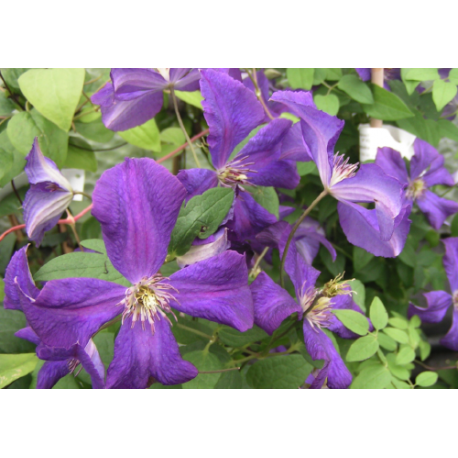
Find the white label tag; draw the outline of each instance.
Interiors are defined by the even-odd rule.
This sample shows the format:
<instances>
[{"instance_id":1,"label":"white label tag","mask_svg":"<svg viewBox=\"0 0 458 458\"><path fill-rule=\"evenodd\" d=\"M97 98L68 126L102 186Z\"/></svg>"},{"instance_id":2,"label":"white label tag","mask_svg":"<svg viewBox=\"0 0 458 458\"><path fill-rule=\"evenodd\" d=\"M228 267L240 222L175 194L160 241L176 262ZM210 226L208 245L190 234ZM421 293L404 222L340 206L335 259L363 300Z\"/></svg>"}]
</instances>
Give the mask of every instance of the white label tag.
<instances>
[{"instance_id":1,"label":"white label tag","mask_svg":"<svg viewBox=\"0 0 458 458\"><path fill-rule=\"evenodd\" d=\"M71 186L74 191L80 192L84 192L85 176L85 171L77 169L62 169L61 172L64 177L69 181ZM73 201L82 201L84 197L80 194L76 194L73 199Z\"/></svg>"}]
</instances>

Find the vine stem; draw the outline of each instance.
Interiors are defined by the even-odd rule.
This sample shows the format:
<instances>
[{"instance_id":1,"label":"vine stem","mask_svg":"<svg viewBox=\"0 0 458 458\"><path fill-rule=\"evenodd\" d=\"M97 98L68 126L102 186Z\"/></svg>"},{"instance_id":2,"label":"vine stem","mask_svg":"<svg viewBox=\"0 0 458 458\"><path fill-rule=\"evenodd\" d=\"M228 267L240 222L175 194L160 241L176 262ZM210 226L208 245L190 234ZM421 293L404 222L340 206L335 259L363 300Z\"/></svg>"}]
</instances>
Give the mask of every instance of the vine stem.
<instances>
[{"instance_id":1,"label":"vine stem","mask_svg":"<svg viewBox=\"0 0 458 458\"><path fill-rule=\"evenodd\" d=\"M280 282L282 287L284 287L284 267L289 248L292 240L298 228L301 223L309 214L316 205L328 194L328 189L324 189L319 195L304 212L296 222L287 240L281 261L280 272Z\"/></svg>"},{"instance_id":2,"label":"vine stem","mask_svg":"<svg viewBox=\"0 0 458 458\"><path fill-rule=\"evenodd\" d=\"M200 168L201 167L191 140L184 126L178 107L177 99L173 87L172 89L171 87L170 92L173 102L174 107L178 122L183 133L192 152L195 161L198 168Z\"/></svg>"},{"instance_id":3,"label":"vine stem","mask_svg":"<svg viewBox=\"0 0 458 458\"><path fill-rule=\"evenodd\" d=\"M237 370L240 370L240 367L234 367L232 368L222 369L218 370L206 371L199 371L199 374L211 374L220 373Z\"/></svg>"},{"instance_id":4,"label":"vine stem","mask_svg":"<svg viewBox=\"0 0 458 458\"><path fill-rule=\"evenodd\" d=\"M262 96L262 93L260 89L258 84L257 77L256 68L252 68L252 74L247 68L247 73L253 84L255 88L255 92L256 96L263 107L269 119L273 120L275 119L270 112Z\"/></svg>"},{"instance_id":5,"label":"vine stem","mask_svg":"<svg viewBox=\"0 0 458 458\"><path fill-rule=\"evenodd\" d=\"M161 158L156 161L157 163L161 163L172 157L180 152L185 149L188 144L187 142L165 156ZM205 130L196 135L189 140L192 142L208 134L209 133L209 129L205 129Z\"/></svg>"}]
</instances>

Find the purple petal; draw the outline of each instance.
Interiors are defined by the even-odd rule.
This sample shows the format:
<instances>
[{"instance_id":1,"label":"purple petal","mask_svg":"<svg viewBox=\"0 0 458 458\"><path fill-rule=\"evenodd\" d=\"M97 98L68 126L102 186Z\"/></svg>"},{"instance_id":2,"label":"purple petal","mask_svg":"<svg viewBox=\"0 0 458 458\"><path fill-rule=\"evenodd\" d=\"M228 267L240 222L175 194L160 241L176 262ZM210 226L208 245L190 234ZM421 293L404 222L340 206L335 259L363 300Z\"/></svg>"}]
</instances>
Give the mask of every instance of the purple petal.
<instances>
[{"instance_id":1,"label":"purple petal","mask_svg":"<svg viewBox=\"0 0 458 458\"><path fill-rule=\"evenodd\" d=\"M210 129L210 134L207 139L214 166L218 169L224 166L235 147L256 127L263 121L265 112L254 94L240 83L224 73L204 69L201 73L202 77L200 82L202 94L205 99L202 103L204 110L204 115Z\"/></svg>"},{"instance_id":2,"label":"purple petal","mask_svg":"<svg viewBox=\"0 0 458 458\"><path fill-rule=\"evenodd\" d=\"M115 268L133 283L137 283L142 277L150 277L158 271L165 259L172 230L176 222L186 191L180 182L164 167L149 158L135 159L126 158L124 162L104 172L96 184L93 196L92 214L101 223L103 237L109 257Z\"/></svg>"},{"instance_id":3,"label":"purple petal","mask_svg":"<svg viewBox=\"0 0 458 458\"><path fill-rule=\"evenodd\" d=\"M194 196L203 194L207 190L218 186L218 179L215 171L207 169L188 169L186 170L182 170L178 173L177 177L183 185L187 191L186 202L188 202Z\"/></svg>"},{"instance_id":4,"label":"purple petal","mask_svg":"<svg viewBox=\"0 0 458 458\"><path fill-rule=\"evenodd\" d=\"M446 335L441 339L440 343L444 346L454 351L458 351L458 311L455 307L453 310L452 325L450 329Z\"/></svg>"},{"instance_id":5,"label":"purple petal","mask_svg":"<svg viewBox=\"0 0 458 458\"><path fill-rule=\"evenodd\" d=\"M399 152L393 149L388 147L378 148L375 164L381 168L388 176L395 178L402 184L408 185L409 180L406 165Z\"/></svg>"},{"instance_id":6,"label":"purple petal","mask_svg":"<svg viewBox=\"0 0 458 458\"><path fill-rule=\"evenodd\" d=\"M77 353L76 355L82 366L91 377L92 385L92 389L103 389L105 385L104 383L105 369L104 365L101 359L97 349L92 339L90 339L88 343L85 348L84 348L79 345L77 347Z\"/></svg>"},{"instance_id":7,"label":"purple petal","mask_svg":"<svg viewBox=\"0 0 458 458\"><path fill-rule=\"evenodd\" d=\"M113 84L114 95L116 100L124 101L128 101L136 99L148 93L157 92L161 93L162 97L162 90L166 89L169 83L159 73L152 69L148 68L113 68L111 71L111 77Z\"/></svg>"},{"instance_id":8,"label":"purple petal","mask_svg":"<svg viewBox=\"0 0 458 458\"><path fill-rule=\"evenodd\" d=\"M284 232L288 229L288 236L292 227L285 221L280 221L271 225L262 231L256 236L256 240L266 246L274 248L278 248Z\"/></svg>"},{"instance_id":9,"label":"purple petal","mask_svg":"<svg viewBox=\"0 0 458 458\"><path fill-rule=\"evenodd\" d=\"M444 198L439 197L431 191L425 190L421 197L417 197L416 202L422 212L426 215L429 222L434 229L439 230L446 218L458 212L458 203Z\"/></svg>"},{"instance_id":10,"label":"purple petal","mask_svg":"<svg viewBox=\"0 0 458 458\"><path fill-rule=\"evenodd\" d=\"M285 290L275 283L265 272L261 272L250 286L253 297L254 311L254 323L271 335L281 324L288 316L295 312L302 313L302 309Z\"/></svg>"},{"instance_id":11,"label":"purple petal","mask_svg":"<svg viewBox=\"0 0 458 458\"><path fill-rule=\"evenodd\" d=\"M447 275L452 293L458 290L458 237L453 237L443 240L445 247L445 254L443 259L443 263L445 271Z\"/></svg>"},{"instance_id":12,"label":"purple petal","mask_svg":"<svg viewBox=\"0 0 458 458\"><path fill-rule=\"evenodd\" d=\"M291 127L284 139L282 143L282 147L281 158L290 160L306 162L314 160L310 152L309 148L304 141L302 134L301 124L298 122Z\"/></svg>"},{"instance_id":13,"label":"purple petal","mask_svg":"<svg viewBox=\"0 0 458 458\"><path fill-rule=\"evenodd\" d=\"M325 364L315 377L315 379L310 388L314 389L321 388L327 377L327 387L335 389L346 389L351 383L352 377L339 354L335 348L331 340L321 329L317 330L312 328L306 317L303 322L304 342L307 350L313 360L324 360Z\"/></svg>"},{"instance_id":14,"label":"purple petal","mask_svg":"<svg viewBox=\"0 0 458 458\"><path fill-rule=\"evenodd\" d=\"M114 357L108 369L106 387L121 389L145 389L155 380L165 385L170 385L184 383L198 376L198 370L190 363L182 359L175 339L170 329L169 323L164 319L155 322L155 331L153 335L149 326L144 331L138 322L132 329L132 318L128 318L122 325L115 342Z\"/></svg>"},{"instance_id":15,"label":"purple petal","mask_svg":"<svg viewBox=\"0 0 458 458\"><path fill-rule=\"evenodd\" d=\"M355 69L362 81L369 81L371 78L371 68L355 68Z\"/></svg>"},{"instance_id":16,"label":"purple petal","mask_svg":"<svg viewBox=\"0 0 458 458\"><path fill-rule=\"evenodd\" d=\"M60 379L64 377L70 373L68 361L66 359L61 361L46 361L38 372L36 389L51 389Z\"/></svg>"},{"instance_id":17,"label":"purple petal","mask_svg":"<svg viewBox=\"0 0 458 458\"><path fill-rule=\"evenodd\" d=\"M200 77L200 71L197 69L182 69L170 68L170 81L174 83L174 89L181 91L188 91L192 92L200 89L199 83Z\"/></svg>"},{"instance_id":18,"label":"purple petal","mask_svg":"<svg viewBox=\"0 0 458 458\"><path fill-rule=\"evenodd\" d=\"M452 303L452 297L444 291L431 291L422 295L426 298L427 304L427 308L419 307L412 303L409 303L408 314L409 320L413 315L418 315L423 322L430 323L438 323L442 321L446 313L448 308Z\"/></svg>"},{"instance_id":19,"label":"purple petal","mask_svg":"<svg viewBox=\"0 0 458 458\"><path fill-rule=\"evenodd\" d=\"M40 344L40 339L37 335L32 329L31 327L27 327L17 331L14 335L19 338L26 340L35 344L36 345Z\"/></svg>"},{"instance_id":20,"label":"purple petal","mask_svg":"<svg viewBox=\"0 0 458 458\"><path fill-rule=\"evenodd\" d=\"M221 254L189 266L171 275L170 284L179 291L174 294L176 300L171 303L172 307L179 311L195 317L203 318L233 327L242 332L252 328L254 318L251 294L248 284L248 275L245 256L232 251L227 251Z\"/></svg>"}]
</instances>

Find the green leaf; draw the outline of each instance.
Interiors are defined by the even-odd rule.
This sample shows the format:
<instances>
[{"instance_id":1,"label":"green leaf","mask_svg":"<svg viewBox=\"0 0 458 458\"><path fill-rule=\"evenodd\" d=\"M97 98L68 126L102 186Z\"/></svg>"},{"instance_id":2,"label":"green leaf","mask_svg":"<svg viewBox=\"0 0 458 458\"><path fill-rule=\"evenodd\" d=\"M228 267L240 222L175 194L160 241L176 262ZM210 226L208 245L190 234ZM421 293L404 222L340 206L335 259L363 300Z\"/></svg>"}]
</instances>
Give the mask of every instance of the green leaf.
<instances>
[{"instance_id":1,"label":"green leaf","mask_svg":"<svg viewBox=\"0 0 458 458\"><path fill-rule=\"evenodd\" d=\"M402 100L397 95L382 88L376 85L372 85L374 104L363 104L363 108L366 113L373 118L388 121L394 121L415 116L412 112Z\"/></svg>"},{"instance_id":2,"label":"green leaf","mask_svg":"<svg viewBox=\"0 0 458 458\"><path fill-rule=\"evenodd\" d=\"M408 323L405 319L397 317L394 317L389 319L389 324L394 327L400 329L406 330L408 327Z\"/></svg>"},{"instance_id":3,"label":"green leaf","mask_svg":"<svg viewBox=\"0 0 458 458\"><path fill-rule=\"evenodd\" d=\"M342 72L341 68L329 68L327 69L326 70L326 77L325 79L329 81L338 81L342 76Z\"/></svg>"},{"instance_id":4,"label":"green leaf","mask_svg":"<svg viewBox=\"0 0 458 458\"><path fill-rule=\"evenodd\" d=\"M373 364L364 369L356 376L351 385L349 389L383 389L387 387L391 381L391 375L388 369L384 366L380 364Z\"/></svg>"},{"instance_id":5,"label":"green leaf","mask_svg":"<svg viewBox=\"0 0 458 458\"><path fill-rule=\"evenodd\" d=\"M16 113L9 122L7 128L7 132L10 142L18 152L25 156L30 152L35 137L38 137L39 145L44 155L54 161L59 168L65 163L68 147L68 134L39 114L35 109L30 112L24 112Z\"/></svg>"},{"instance_id":6,"label":"green leaf","mask_svg":"<svg viewBox=\"0 0 458 458\"><path fill-rule=\"evenodd\" d=\"M404 382L393 376L391 380L392 386L393 384L396 389L411 389L411 387L408 383Z\"/></svg>"},{"instance_id":7,"label":"green leaf","mask_svg":"<svg viewBox=\"0 0 458 458\"><path fill-rule=\"evenodd\" d=\"M288 112L283 112L282 114L281 112L280 118L288 119L292 121L294 123L296 123L300 121L300 118Z\"/></svg>"},{"instance_id":8,"label":"green leaf","mask_svg":"<svg viewBox=\"0 0 458 458\"><path fill-rule=\"evenodd\" d=\"M401 71L401 76L403 80L420 81L418 82L440 79L439 73L437 68L402 68Z\"/></svg>"},{"instance_id":9,"label":"green leaf","mask_svg":"<svg viewBox=\"0 0 458 458\"><path fill-rule=\"evenodd\" d=\"M431 351L431 345L427 342L423 340L421 340L419 344L420 354L421 359L422 361L426 360L429 356Z\"/></svg>"},{"instance_id":10,"label":"green leaf","mask_svg":"<svg viewBox=\"0 0 458 458\"><path fill-rule=\"evenodd\" d=\"M349 362L358 361L362 361L369 358L377 352L379 345L376 336L371 334L367 336L356 339L350 347L346 356L346 360Z\"/></svg>"},{"instance_id":11,"label":"green leaf","mask_svg":"<svg viewBox=\"0 0 458 458\"><path fill-rule=\"evenodd\" d=\"M313 174L316 175L318 171L316 165L313 161L308 161L310 162L297 162L297 166L298 172L300 176L304 176L309 174Z\"/></svg>"},{"instance_id":12,"label":"green leaf","mask_svg":"<svg viewBox=\"0 0 458 458\"><path fill-rule=\"evenodd\" d=\"M381 347L389 351L394 351L397 349L397 345L396 341L387 335L382 333L378 333L377 335L377 339L379 343L380 347Z\"/></svg>"},{"instance_id":13,"label":"green leaf","mask_svg":"<svg viewBox=\"0 0 458 458\"><path fill-rule=\"evenodd\" d=\"M10 140L7 133L7 130L0 133L0 149L3 150L2 156L4 157L3 162L5 168L1 167L0 178L0 187L3 187L19 174L23 171L26 162L23 155L22 155L15 149ZM8 157L12 157L12 162L8 168Z\"/></svg>"},{"instance_id":14,"label":"green leaf","mask_svg":"<svg viewBox=\"0 0 458 458\"><path fill-rule=\"evenodd\" d=\"M297 88L303 89L310 90L313 84L315 69L313 68L288 68L286 72L288 81L289 81L290 85L293 89L299 89Z\"/></svg>"},{"instance_id":15,"label":"green leaf","mask_svg":"<svg viewBox=\"0 0 458 458\"><path fill-rule=\"evenodd\" d=\"M301 355L282 355L268 358L255 362L249 369L247 373L247 382L251 387L259 389L296 389L302 385L314 367L307 363Z\"/></svg>"},{"instance_id":16,"label":"green leaf","mask_svg":"<svg viewBox=\"0 0 458 458\"><path fill-rule=\"evenodd\" d=\"M364 284L360 281L355 279L356 280L352 281L351 286L353 293L352 297L354 302L365 312L366 312L366 307L365 303L366 293Z\"/></svg>"},{"instance_id":17,"label":"green leaf","mask_svg":"<svg viewBox=\"0 0 458 458\"><path fill-rule=\"evenodd\" d=\"M458 85L458 68L454 68L450 70L449 75L448 77L451 82Z\"/></svg>"},{"instance_id":18,"label":"green leaf","mask_svg":"<svg viewBox=\"0 0 458 458\"><path fill-rule=\"evenodd\" d=\"M336 316L342 323L345 327L357 334L363 336L367 334L369 330L369 324L366 317L360 313L352 310L334 309L333 312Z\"/></svg>"},{"instance_id":19,"label":"green leaf","mask_svg":"<svg viewBox=\"0 0 458 458\"><path fill-rule=\"evenodd\" d=\"M119 132L117 133L125 140L131 144L147 150L151 150L160 153L161 151L160 133L154 118L141 125L136 127L125 131Z\"/></svg>"},{"instance_id":20,"label":"green leaf","mask_svg":"<svg viewBox=\"0 0 458 458\"><path fill-rule=\"evenodd\" d=\"M160 138L162 142L170 144L177 146L179 146L185 143L186 139L181 129L176 127L170 127L160 132Z\"/></svg>"},{"instance_id":21,"label":"green leaf","mask_svg":"<svg viewBox=\"0 0 458 458\"><path fill-rule=\"evenodd\" d=\"M106 248L103 240L99 239L89 239L81 241L81 245L85 248L96 251L102 254L106 254Z\"/></svg>"},{"instance_id":22,"label":"green leaf","mask_svg":"<svg viewBox=\"0 0 458 458\"><path fill-rule=\"evenodd\" d=\"M397 356L392 353L391 353L387 355L388 367L390 371L393 375L399 379L403 380L407 380L410 379L410 372L405 365L401 365L396 362Z\"/></svg>"},{"instance_id":23,"label":"green leaf","mask_svg":"<svg viewBox=\"0 0 458 458\"><path fill-rule=\"evenodd\" d=\"M222 369L223 365L213 353L206 351L194 351L184 355L182 358L190 362L200 371L212 371ZM199 374L197 377L182 385L182 389L210 389L215 388L216 385L221 376L221 373L215 373L211 374Z\"/></svg>"},{"instance_id":24,"label":"green leaf","mask_svg":"<svg viewBox=\"0 0 458 458\"><path fill-rule=\"evenodd\" d=\"M19 85L18 80L21 75L29 70L28 68L2 68L1 70L2 74L10 88L13 89L19 89Z\"/></svg>"},{"instance_id":25,"label":"green leaf","mask_svg":"<svg viewBox=\"0 0 458 458\"><path fill-rule=\"evenodd\" d=\"M70 129L74 113L78 105L81 95L84 83L85 73L85 69L54 68L56 69L32 69L23 74L18 80L21 90L27 99L41 114L66 132Z\"/></svg>"},{"instance_id":26,"label":"green leaf","mask_svg":"<svg viewBox=\"0 0 458 458\"><path fill-rule=\"evenodd\" d=\"M339 100L337 96L333 94L324 95L316 94L314 97L314 101L318 109L323 111L333 116L337 115L340 105Z\"/></svg>"},{"instance_id":27,"label":"green leaf","mask_svg":"<svg viewBox=\"0 0 458 458\"><path fill-rule=\"evenodd\" d=\"M426 141L434 146L437 146L440 140L440 125L436 121L429 119L424 119L421 113L415 110L415 116L407 119L402 119L397 121L396 124L401 128Z\"/></svg>"},{"instance_id":28,"label":"green leaf","mask_svg":"<svg viewBox=\"0 0 458 458\"><path fill-rule=\"evenodd\" d=\"M340 80L337 87L346 93L352 98L358 102L366 104L374 104L374 99L370 90L368 86L359 78L355 75L344 75Z\"/></svg>"},{"instance_id":29,"label":"green leaf","mask_svg":"<svg viewBox=\"0 0 458 458\"><path fill-rule=\"evenodd\" d=\"M243 385L242 376L238 370L233 370L226 372L222 373L220 378L215 386L215 389L241 389Z\"/></svg>"},{"instance_id":30,"label":"green leaf","mask_svg":"<svg viewBox=\"0 0 458 458\"><path fill-rule=\"evenodd\" d=\"M399 365L403 365L407 364L411 362L415 359L415 353L413 349L409 346L407 345L403 345L402 347L401 345L399 352L396 356L396 363Z\"/></svg>"},{"instance_id":31,"label":"green leaf","mask_svg":"<svg viewBox=\"0 0 458 458\"><path fill-rule=\"evenodd\" d=\"M1 142L0 143L0 178L1 178L9 171L10 171L13 165L14 161L14 149L8 148L9 147L4 148Z\"/></svg>"},{"instance_id":32,"label":"green leaf","mask_svg":"<svg viewBox=\"0 0 458 458\"><path fill-rule=\"evenodd\" d=\"M67 157L63 166L65 168L71 168L80 169L93 172L97 172L97 161L94 152L81 149L71 144L68 145Z\"/></svg>"},{"instance_id":33,"label":"green leaf","mask_svg":"<svg viewBox=\"0 0 458 458\"><path fill-rule=\"evenodd\" d=\"M407 344L409 341L408 336L406 332L402 330L394 328L386 328L382 331L385 333L390 337L396 341L402 344Z\"/></svg>"},{"instance_id":34,"label":"green leaf","mask_svg":"<svg viewBox=\"0 0 458 458\"><path fill-rule=\"evenodd\" d=\"M78 133L79 133L84 137L90 140L101 143L106 143L110 141L114 136L114 132L106 128L100 118L96 120L91 122L75 122L75 127Z\"/></svg>"},{"instance_id":35,"label":"green leaf","mask_svg":"<svg viewBox=\"0 0 458 458\"><path fill-rule=\"evenodd\" d=\"M256 187L252 187L246 188L247 190L258 204L259 204L269 212L279 218L279 199L277 193L273 187L265 187L260 186Z\"/></svg>"},{"instance_id":36,"label":"green leaf","mask_svg":"<svg viewBox=\"0 0 458 458\"><path fill-rule=\"evenodd\" d=\"M458 142L458 128L455 124L448 120L444 119L439 119L437 123L439 127L439 133L440 137L446 137L455 141Z\"/></svg>"},{"instance_id":37,"label":"green leaf","mask_svg":"<svg viewBox=\"0 0 458 458\"><path fill-rule=\"evenodd\" d=\"M33 372L38 361L38 359L35 353L28 353L24 354L0 354L0 389L8 385L18 379Z\"/></svg>"},{"instance_id":38,"label":"green leaf","mask_svg":"<svg viewBox=\"0 0 458 458\"><path fill-rule=\"evenodd\" d=\"M438 111L440 111L456 96L457 92L457 87L455 84L441 80L434 81L432 93L433 99L434 102Z\"/></svg>"},{"instance_id":39,"label":"green leaf","mask_svg":"<svg viewBox=\"0 0 458 458\"><path fill-rule=\"evenodd\" d=\"M202 239L207 238L215 232L227 214L232 204L234 197L234 193L232 189L223 187L209 189L201 195L193 197L187 204L182 206L175 227L172 232L169 248L169 253L180 256L186 253L191 246L192 242L197 236Z\"/></svg>"},{"instance_id":40,"label":"green leaf","mask_svg":"<svg viewBox=\"0 0 458 458\"><path fill-rule=\"evenodd\" d=\"M415 384L422 387L426 387L434 385L437 381L438 377L438 374L434 372L430 371L426 371L421 373L416 377Z\"/></svg>"},{"instance_id":41,"label":"green leaf","mask_svg":"<svg viewBox=\"0 0 458 458\"><path fill-rule=\"evenodd\" d=\"M374 257L375 256L361 248L354 246L353 247L353 251L354 267L356 271L362 271L365 267Z\"/></svg>"},{"instance_id":42,"label":"green leaf","mask_svg":"<svg viewBox=\"0 0 458 458\"><path fill-rule=\"evenodd\" d=\"M5 93L4 91L0 91L0 116L6 116L10 115L12 111L16 108L14 103L8 98L7 98Z\"/></svg>"},{"instance_id":43,"label":"green leaf","mask_svg":"<svg viewBox=\"0 0 458 458\"><path fill-rule=\"evenodd\" d=\"M386 327L388 320L388 315L386 310L382 302L378 297L374 297L374 298L371 304L370 311L370 318L373 325L375 329L380 330Z\"/></svg>"},{"instance_id":44,"label":"green leaf","mask_svg":"<svg viewBox=\"0 0 458 458\"><path fill-rule=\"evenodd\" d=\"M5 296L4 291L5 286L4 281L1 277L0 279L0 302L3 302Z\"/></svg>"},{"instance_id":45,"label":"green leaf","mask_svg":"<svg viewBox=\"0 0 458 458\"><path fill-rule=\"evenodd\" d=\"M203 110L202 103L203 98L200 91L189 92L183 91L179 91L175 90L175 95L184 102Z\"/></svg>"},{"instance_id":46,"label":"green leaf","mask_svg":"<svg viewBox=\"0 0 458 458\"><path fill-rule=\"evenodd\" d=\"M53 259L39 269L33 278L37 281L47 281L56 279L71 278L96 278L120 284L126 286L130 286L130 284L113 266L107 256L98 253L74 252Z\"/></svg>"},{"instance_id":47,"label":"green leaf","mask_svg":"<svg viewBox=\"0 0 458 458\"><path fill-rule=\"evenodd\" d=\"M234 347L241 347L249 343L257 342L269 336L268 334L260 328L255 325L252 328L242 333L230 327L226 326L222 326L218 334L219 339L224 343L229 346Z\"/></svg>"},{"instance_id":48,"label":"green leaf","mask_svg":"<svg viewBox=\"0 0 458 458\"><path fill-rule=\"evenodd\" d=\"M14 336L15 332L27 326L26 320L24 315L22 312L15 310L7 310L0 306L0 353L25 353L34 351L35 345L27 341Z\"/></svg>"}]
</instances>

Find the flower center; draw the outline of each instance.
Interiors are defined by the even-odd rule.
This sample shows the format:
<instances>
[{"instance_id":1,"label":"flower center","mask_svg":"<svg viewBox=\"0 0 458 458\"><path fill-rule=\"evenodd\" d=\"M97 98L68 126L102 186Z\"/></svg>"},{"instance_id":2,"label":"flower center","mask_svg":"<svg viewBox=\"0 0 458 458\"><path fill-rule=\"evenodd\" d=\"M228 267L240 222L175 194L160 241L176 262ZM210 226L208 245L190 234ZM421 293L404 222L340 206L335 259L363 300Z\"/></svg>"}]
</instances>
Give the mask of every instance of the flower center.
<instances>
[{"instance_id":1,"label":"flower center","mask_svg":"<svg viewBox=\"0 0 458 458\"><path fill-rule=\"evenodd\" d=\"M237 186L243 190L244 190L243 185L250 185L247 174L255 172L248 167L249 166L255 163L253 162L246 162L248 157L246 156L242 158L232 161L228 163L223 167L217 170L218 178L222 186L235 188Z\"/></svg>"},{"instance_id":2,"label":"flower center","mask_svg":"<svg viewBox=\"0 0 458 458\"><path fill-rule=\"evenodd\" d=\"M299 300L299 303L304 313L311 307L315 299L318 292L318 290L312 286L311 287L307 287L306 282L304 282Z\"/></svg>"},{"instance_id":3,"label":"flower center","mask_svg":"<svg viewBox=\"0 0 458 458\"><path fill-rule=\"evenodd\" d=\"M422 196L426 189L427 189L424 180L420 178L417 178L409 183L408 187L406 191L406 196L411 199L415 199Z\"/></svg>"},{"instance_id":4,"label":"flower center","mask_svg":"<svg viewBox=\"0 0 458 458\"><path fill-rule=\"evenodd\" d=\"M349 284L349 282L355 279L346 280L342 281L344 274L339 274L333 279L327 282L324 286L322 290L322 294L326 297L331 298L340 295L351 295L353 291L352 290Z\"/></svg>"},{"instance_id":5,"label":"flower center","mask_svg":"<svg viewBox=\"0 0 458 458\"><path fill-rule=\"evenodd\" d=\"M148 321L151 327L151 330L154 335L155 329L154 322L163 318L172 323L165 313L171 313L176 318L169 304L171 300L176 300L174 296L171 294L170 290L177 291L173 286L163 282L166 278L159 274L156 274L149 278L143 278L140 282L126 290L126 297L120 304L124 305L124 310L122 316L122 324L126 318L132 317L132 328L140 318L142 325L142 329L145 329L145 322Z\"/></svg>"},{"instance_id":6,"label":"flower center","mask_svg":"<svg viewBox=\"0 0 458 458\"><path fill-rule=\"evenodd\" d=\"M331 319L333 315L331 309L330 305L331 299L326 297L320 297L316 303L306 315L305 317L309 322L312 328L318 332L319 329L328 327L331 323Z\"/></svg>"},{"instance_id":7,"label":"flower center","mask_svg":"<svg viewBox=\"0 0 458 458\"><path fill-rule=\"evenodd\" d=\"M330 188L341 181L345 179L353 177L356 173L359 163L353 164L349 164L349 158L344 159L344 155L335 154L333 160L333 169L331 179L329 185Z\"/></svg>"}]
</instances>

